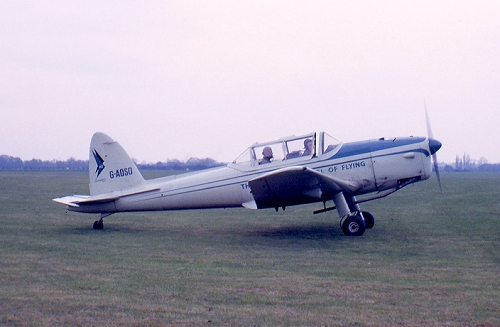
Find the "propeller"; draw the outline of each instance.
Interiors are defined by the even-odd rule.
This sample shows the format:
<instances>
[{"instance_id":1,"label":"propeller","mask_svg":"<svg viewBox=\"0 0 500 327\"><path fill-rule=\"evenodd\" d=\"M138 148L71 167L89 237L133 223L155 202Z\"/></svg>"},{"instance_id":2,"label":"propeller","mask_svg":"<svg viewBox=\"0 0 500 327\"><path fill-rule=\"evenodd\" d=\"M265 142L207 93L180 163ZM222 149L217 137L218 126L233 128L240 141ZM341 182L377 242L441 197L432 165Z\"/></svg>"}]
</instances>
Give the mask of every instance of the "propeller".
<instances>
[{"instance_id":1,"label":"propeller","mask_svg":"<svg viewBox=\"0 0 500 327\"><path fill-rule=\"evenodd\" d=\"M432 156L432 160L441 193L443 193L440 176L436 152L441 148L442 144L442 143L434 139L431 127L428 113L425 101L424 102L425 109L427 128L428 139L429 141L429 146L430 152Z\"/></svg>"}]
</instances>

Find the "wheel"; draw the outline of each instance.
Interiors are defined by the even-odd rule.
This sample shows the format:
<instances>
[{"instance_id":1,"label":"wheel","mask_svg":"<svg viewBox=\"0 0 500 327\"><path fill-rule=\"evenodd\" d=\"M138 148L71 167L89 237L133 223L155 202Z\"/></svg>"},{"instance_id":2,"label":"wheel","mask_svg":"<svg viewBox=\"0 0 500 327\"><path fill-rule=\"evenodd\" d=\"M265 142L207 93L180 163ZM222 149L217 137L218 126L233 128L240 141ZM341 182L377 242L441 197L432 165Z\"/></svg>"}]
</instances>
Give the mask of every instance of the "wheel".
<instances>
[{"instance_id":1,"label":"wheel","mask_svg":"<svg viewBox=\"0 0 500 327\"><path fill-rule=\"evenodd\" d=\"M342 228L345 235L350 236L360 236L364 234L366 226L364 221L362 217L354 215L355 216L350 216L346 217L344 221L343 220Z\"/></svg>"},{"instance_id":2,"label":"wheel","mask_svg":"<svg viewBox=\"0 0 500 327\"><path fill-rule=\"evenodd\" d=\"M369 229L373 228L375 223L375 220L373 216L370 212L365 211L361 211L361 215L363 216L365 223L366 228Z\"/></svg>"},{"instance_id":3,"label":"wheel","mask_svg":"<svg viewBox=\"0 0 500 327\"><path fill-rule=\"evenodd\" d=\"M340 228L343 229L343 225L348 216L348 215L345 216L340 219Z\"/></svg>"},{"instance_id":4,"label":"wheel","mask_svg":"<svg viewBox=\"0 0 500 327\"><path fill-rule=\"evenodd\" d=\"M100 220L96 220L93 224L93 229L100 230L104 229L103 228L103 221L102 219Z\"/></svg>"}]
</instances>

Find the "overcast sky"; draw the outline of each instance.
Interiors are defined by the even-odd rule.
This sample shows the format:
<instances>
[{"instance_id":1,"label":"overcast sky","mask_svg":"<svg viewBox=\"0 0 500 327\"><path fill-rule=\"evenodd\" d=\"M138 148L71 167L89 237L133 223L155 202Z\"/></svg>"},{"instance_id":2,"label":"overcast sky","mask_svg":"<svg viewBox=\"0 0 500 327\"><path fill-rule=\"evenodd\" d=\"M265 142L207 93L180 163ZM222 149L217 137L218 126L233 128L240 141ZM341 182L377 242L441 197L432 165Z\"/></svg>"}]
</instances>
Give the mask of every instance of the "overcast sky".
<instances>
[{"instance_id":1,"label":"overcast sky","mask_svg":"<svg viewBox=\"0 0 500 327\"><path fill-rule=\"evenodd\" d=\"M344 142L391 136L426 135L424 100L427 104L434 137L444 144L438 155L439 161L454 162L456 156L466 152L474 159L486 158L490 163L500 161L500 1L134 1L0 1L0 153L27 159L87 159L91 135L97 131L104 132L120 143L132 157L141 162L210 157L220 161L232 161L252 143L323 130Z\"/></svg>"}]
</instances>

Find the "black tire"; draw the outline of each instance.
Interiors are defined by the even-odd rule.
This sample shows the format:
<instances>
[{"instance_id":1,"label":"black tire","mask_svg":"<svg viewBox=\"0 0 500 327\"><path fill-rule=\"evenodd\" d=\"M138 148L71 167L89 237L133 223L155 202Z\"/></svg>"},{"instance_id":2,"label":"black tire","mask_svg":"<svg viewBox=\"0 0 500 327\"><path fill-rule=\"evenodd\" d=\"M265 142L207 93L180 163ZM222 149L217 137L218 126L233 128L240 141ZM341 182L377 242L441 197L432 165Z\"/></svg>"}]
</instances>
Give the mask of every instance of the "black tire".
<instances>
[{"instance_id":1,"label":"black tire","mask_svg":"<svg viewBox=\"0 0 500 327\"><path fill-rule=\"evenodd\" d=\"M350 236L360 236L364 234L366 228L365 223L362 217L358 216L348 216L344 221L342 225L342 228L345 235Z\"/></svg>"},{"instance_id":2,"label":"black tire","mask_svg":"<svg viewBox=\"0 0 500 327\"><path fill-rule=\"evenodd\" d=\"M362 211L361 213L365 221L365 225L366 229L370 229L374 227L375 221L374 217L371 213L366 211Z\"/></svg>"},{"instance_id":3,"label":"black tire","mask_svg":"<svg viewBox=\"0 0 500 327\"><path fill-rule=\"evenodd\" d=\"M340 221L340 228L343 229L343 225L345 221L348 216L345 216L341 218Z\"/></svg>"},{"instance_id":4,"label":"black tire","mask_svg":"<svg viewBox=\"0 0 500 327\"><path fill-rule=\"evenodd\" d=\"M101 220L96 220L93 224L93 229L98 230L102 230L103 228L103 221Z\"/></svg>"}]
</instances>

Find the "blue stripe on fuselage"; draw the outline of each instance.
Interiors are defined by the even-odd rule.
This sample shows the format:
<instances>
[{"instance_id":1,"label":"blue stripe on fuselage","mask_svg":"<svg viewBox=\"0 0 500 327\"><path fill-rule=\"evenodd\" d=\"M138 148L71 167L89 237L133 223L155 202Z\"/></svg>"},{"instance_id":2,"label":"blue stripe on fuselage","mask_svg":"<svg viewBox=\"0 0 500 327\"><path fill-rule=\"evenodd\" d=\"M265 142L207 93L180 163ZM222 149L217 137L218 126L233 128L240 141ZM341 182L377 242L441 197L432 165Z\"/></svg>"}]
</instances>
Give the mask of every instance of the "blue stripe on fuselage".
<instances>
[{"instance_id":1,"label":"blue stripe on fuselage","mask_svg":"<svg viewBox=\"0 0 500 327\"><path fill-rule=\"evenodd\" d=\"M372 152L414 144L419 143L424 141L426 139L423 137L407 137L403 138L383 139L356 142L348 143L343 144L341 148L332 158L342 158L357 155L368 154Z\"/></svg>"}]
</instances>

